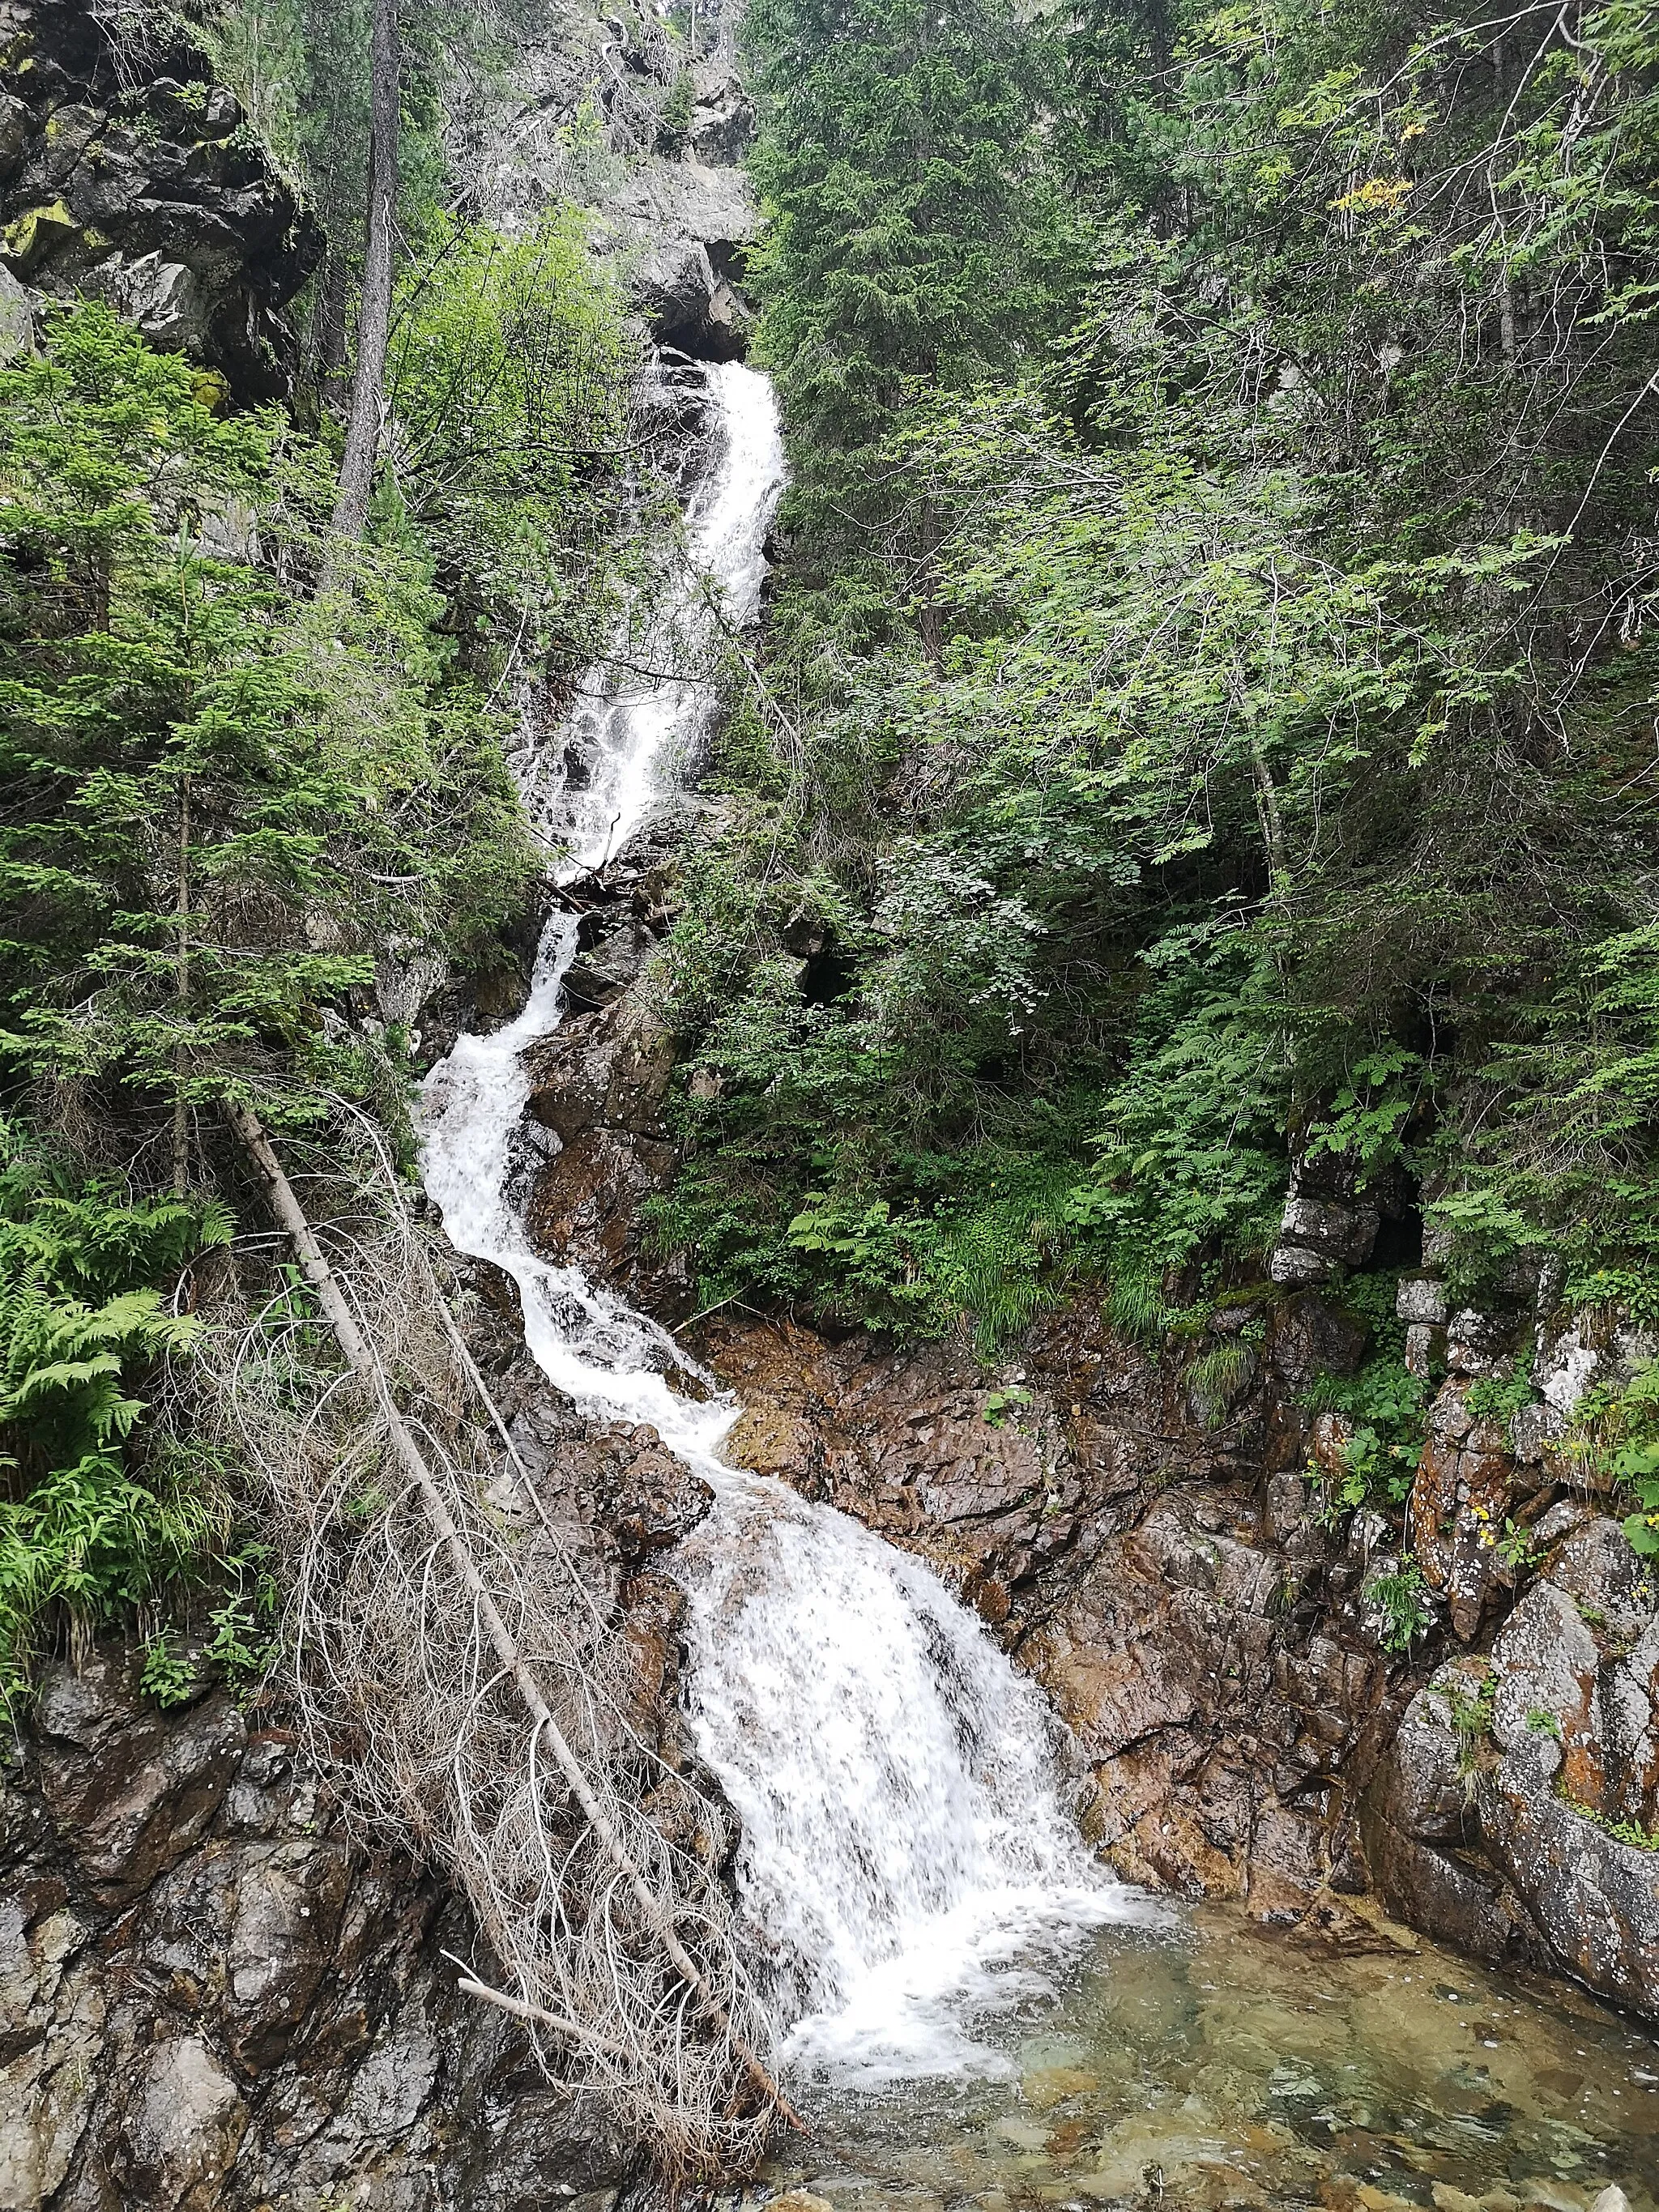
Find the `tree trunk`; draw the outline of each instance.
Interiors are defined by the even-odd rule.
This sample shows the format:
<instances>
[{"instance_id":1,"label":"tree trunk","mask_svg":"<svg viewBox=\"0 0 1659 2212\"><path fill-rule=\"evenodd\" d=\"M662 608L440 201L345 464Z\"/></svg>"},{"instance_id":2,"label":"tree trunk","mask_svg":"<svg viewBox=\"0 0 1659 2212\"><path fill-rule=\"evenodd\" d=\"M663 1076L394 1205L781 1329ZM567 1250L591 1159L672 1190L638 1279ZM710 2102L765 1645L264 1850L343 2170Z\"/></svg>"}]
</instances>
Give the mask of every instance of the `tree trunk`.
<instances>
[{"instance_id":1,"label":"tree trunk","mask_svg":"<svg viewBox=\"0 0 1659 2212\"><path fill-rule=\"evenodd\" d=\"M174 996L181 1032L189 1018L190 888L191 787L187 774L180 778L179 789L178 857L175 912ZM189 1112L185 1094L189 1057L181 1036L173 1050L174 1094L172 1126L172 1170L173 1194L181 1198L188 1193L190 1176Z\"/></svg>"},{"instance_id":2,"label":"tree trunk","mask_svg":"<svg viewBox=\"0 0 1659 2212\"><path fill-rule=\"evenodd\" d=\"M332 529L338 538L359 538L366 522L380 437L386 363L391 323L393 266L393 234L398 179L398 137L401 52L396 0L373 0L371 118L367 241L348 435L340 474Z\"/></svg>"}]
</instances>

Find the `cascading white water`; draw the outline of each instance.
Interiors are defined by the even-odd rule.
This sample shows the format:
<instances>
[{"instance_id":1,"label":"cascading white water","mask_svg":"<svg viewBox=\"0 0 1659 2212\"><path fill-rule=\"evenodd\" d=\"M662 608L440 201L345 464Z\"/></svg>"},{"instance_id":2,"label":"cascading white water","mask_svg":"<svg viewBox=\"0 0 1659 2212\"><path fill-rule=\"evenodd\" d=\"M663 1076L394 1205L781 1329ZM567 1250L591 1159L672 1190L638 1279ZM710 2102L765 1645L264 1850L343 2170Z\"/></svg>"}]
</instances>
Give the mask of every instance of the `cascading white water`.
<instances>
[{"instance_id":1,"label":"cascading white water","mask_svg":"<svg viewBox=\"0 0 1659 2212\"><path fill-rule=\"evenodd\" d=\"M685 516L688 571L642 639L622 637L612 665L589 672L556 759L529 753L516 763L532 820L564 856L556 872L567 881L599 868L624 846L653 805L662 758L671 747L690 749L701 734L711 704L708 688L694 680L649 672L683 670L699 658L721 623L739 630L755 619L766 574L764 541L786 477L774 397L768 380L736 364L707 372L715 413L713 455L693 489ZM573 763L583 780L572 781Z\"/></svg>"},{"instance_id":2,"label":"cascading white water","mask_svg":"<svg viewBox=\"0 0 1659 2212\"><path fill-rule=\"evenodd\" d=\"M738 1409L719 1393L688 1397L670 1379L695 1372L666 1333L580 1274L535 1254L522 1227L525 1168L518 1147L530 1085L525 1049L558 1024L562 980L576 946L574 918L556 915L544 936L527 1006L514 1022L487 1036L466 1036L427 1079L422 1104L424 1180L457 1249L501 1265L519 1284L528 1347L554 1386L604 1416L650 1424L715 1490L715 1508L676 1555L692 1621L691 1710L700 1749L742 1818L738 1881L790 2030L786 2052L803 2069L861 2082L996 2064L971 2033L978 2014L1029 1989L1035 1960L1068 1932L1135 1911L1128 1893L1099 1877L1060 1802L1049 1717L1041 1698L931 1570L838 1513L721 1462L719 1446ZM733 629L754 620L764 574L763 541L784 477L775 403L768 380L738 364L708 371L717 418L714 453L686 516L694 576L658 624L657 651L686 650L716 622L707 585ZM696 740L707 694L690 681L608 693L601 708L604 759L545 825L567 854L565 878L616 852L648 811L665 745Z\"/></svg>"}]
</instances>

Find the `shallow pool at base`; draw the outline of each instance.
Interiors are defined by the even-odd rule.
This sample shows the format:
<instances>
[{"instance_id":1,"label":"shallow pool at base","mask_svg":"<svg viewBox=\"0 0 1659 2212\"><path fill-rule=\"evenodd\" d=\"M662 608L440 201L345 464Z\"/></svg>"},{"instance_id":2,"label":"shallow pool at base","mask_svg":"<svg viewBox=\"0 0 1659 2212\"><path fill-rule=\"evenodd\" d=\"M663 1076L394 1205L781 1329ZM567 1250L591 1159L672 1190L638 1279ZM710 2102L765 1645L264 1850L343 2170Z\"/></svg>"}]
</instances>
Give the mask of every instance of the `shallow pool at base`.
<instances>
[{"instance_id":1,"label":"shallow pool at base","mask_svg":"<svg viewBox=\"0 0 1659 2212\"><path fill-rule=\"evenodd\" d=\"M1095 2206L1127 2200L1168 2209L1324 2205L1337 2212L1583 2212L1610 2182L1621 2186L1635 2212L1659 2212L1659 2037L1562 1985L1488 1972L1412 1937L1355 1953L1258 1926L1237 1906L1184 1909L1164 1931L1104 1929L1054 1997L983 2028L1009 2070L989 2081L915 2081L876 2095L802 2083L797 2095L813 2134L783 2143L762 2179L771 2191L807 2188L843 2212Z\"/></svg>"}]
</instances>

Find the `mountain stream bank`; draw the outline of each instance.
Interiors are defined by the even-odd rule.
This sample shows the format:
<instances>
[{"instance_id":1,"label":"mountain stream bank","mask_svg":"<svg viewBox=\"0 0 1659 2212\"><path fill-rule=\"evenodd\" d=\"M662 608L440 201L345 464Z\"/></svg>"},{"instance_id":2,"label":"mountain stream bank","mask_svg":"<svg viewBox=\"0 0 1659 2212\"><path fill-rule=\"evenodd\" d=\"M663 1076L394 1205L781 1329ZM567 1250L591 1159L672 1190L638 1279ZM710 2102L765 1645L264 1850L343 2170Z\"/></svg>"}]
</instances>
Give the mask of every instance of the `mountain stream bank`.
<instances>
[{"instance_id":1,"label":"mountain stream bank","mask_svg":"<svg viewBox=\"0 0 1659 2212\"><path fill-rule=\"evenodd\" d=\"M532 1049L557 1029L579 932L574 915L549 921L523 1012L491 1034L464 1036L427 1079L424 1114L426 1185L458 1249L501 1267L518 1285L527 1345L544 1376L588 1413L649 1427L713 1492L714 1507L670 1561L688 1596L689 1710L697 1748L742 1821L735 1878L812 2137L780 2147L769 2183L824 2192L836 2207L1170 2199L1183 2204L1311 2203L1583 2212L1609 2181L1644 2212L1659 2145L1659 2053L1648 2036L1576 1995L1564 2004L1387 1930L1341 1948L1279 1936L1234 1906L1180 1909L1108 1876L1083 1843L1060 1730L1046 1701L926 1559L722 1450L741 1409L658 1325L535 1241L525 1216L549 1140L526 1137ZM605 866L647 819L672 768L695 754L710 711L706 684L610 679L599 670L557 756L527 757L520 773L568 884ZM741 629L758 613L767 531L784 476L775 401L764 378L735 363L707 370L714 434L687 507L688 580L659 618L648 664L689 666L708 651L716 620Z\"/></svg>"}]
</instances>

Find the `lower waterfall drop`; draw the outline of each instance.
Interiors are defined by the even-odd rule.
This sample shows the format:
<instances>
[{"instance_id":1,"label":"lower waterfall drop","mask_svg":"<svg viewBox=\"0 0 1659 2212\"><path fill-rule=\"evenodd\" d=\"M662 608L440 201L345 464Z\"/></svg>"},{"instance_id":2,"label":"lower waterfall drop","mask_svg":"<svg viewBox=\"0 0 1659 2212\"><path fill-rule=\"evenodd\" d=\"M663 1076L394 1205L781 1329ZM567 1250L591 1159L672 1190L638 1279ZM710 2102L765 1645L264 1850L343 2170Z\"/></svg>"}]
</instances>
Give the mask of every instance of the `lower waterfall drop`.
<instances>
[{"instance_id":1,"label":"lower waterfall drop","mask_svg":"<svg viewBox=\"0 0 1659 2212\"><path fill-rule=\"evenodd\" d=\"M975 2018L1041 1988L1040 1960L1103 1921L1143 1916L1134 1894L1098 1873L1063 1802L1055 1757L1057 1729L1042 1698L931 1569L833 1510L722 1462L719 1446L739 1409L720 1394L682 1395L671 1378L696 1373L666 1332L580 1274L534 1252L523 1225L526 1050L559 1024L562 977L575 951L575 918L557 914L545 931L527 1004L516 1020L488 1036L465 1036L426 1079L422 1111L425 1183L456 1249L498 1265L519 1285L527 1347L553 1385L600 1416L650 1425L715 1491L714 1509L675 1555L692 1623L690 1707L698 1746L743 1822L737 1870L745 1914L770 1975L788 2061L825 2079L869 2084L924 2074L993 2071L1002 2063L974 2039ZM763 542L784 477L775 400L764 377L732 364L708 373L718 419L712 454L687 509L692 568L712 580L731 626L753 623L764 576ZM665 746L694 744L706 717L705 692L691 681L606 694L597 675L604 769L559 809L555 778L538 786L543 823L570 854L566 879L616 850L647 812ZM659 629L663 652L716 620L696 573Z\"/></svg>"}]
</instances>

